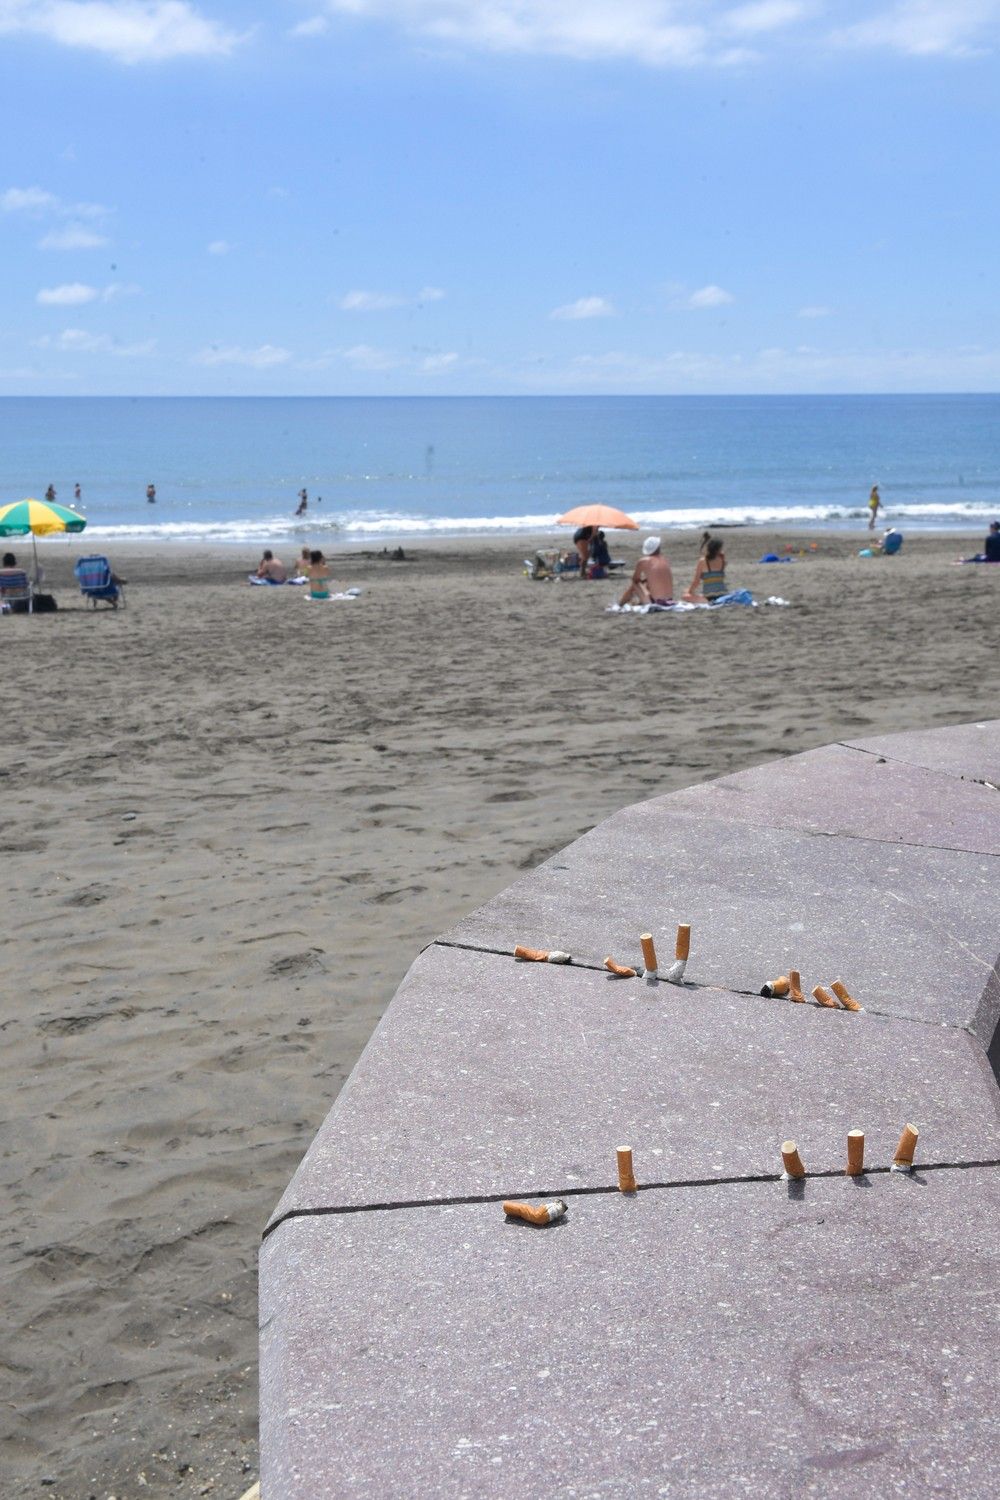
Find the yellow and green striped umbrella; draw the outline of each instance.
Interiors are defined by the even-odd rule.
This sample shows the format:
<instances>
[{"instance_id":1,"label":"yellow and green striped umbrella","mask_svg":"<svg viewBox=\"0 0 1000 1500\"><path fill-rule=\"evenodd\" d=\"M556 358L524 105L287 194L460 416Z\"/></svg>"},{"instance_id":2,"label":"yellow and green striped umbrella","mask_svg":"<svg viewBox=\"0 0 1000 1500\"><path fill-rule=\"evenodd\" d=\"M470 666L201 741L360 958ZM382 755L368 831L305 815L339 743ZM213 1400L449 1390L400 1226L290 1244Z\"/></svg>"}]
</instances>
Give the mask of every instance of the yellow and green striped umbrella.
<instances>
[{"instance_id":1,"label":"yellow and green striped umbrella","mask_svg":"<svg viewBox=\"0 0 1000 1500\"><path fill-rule=\"evenodd\" d=\"M54 503L30 498L0 507L0 536L19 535L44 535L60 532L81 532L87 524L85 517L70 509Z\"/></svg>"},{"instance_id":2,"label":"yellow and green striped umbrella","mask_svg":"<svg viewBox=\"0 0 1000 1500\"><path fill-rule=\"evenodd\" d=\"M30 498L0 507L0 536L24 535L31 534L35 565L36 583L40 577L37 558L36 536L64 532L81 532L87 524L85 517L70 509L54 503Z\"/></svg>"}]
</instances>

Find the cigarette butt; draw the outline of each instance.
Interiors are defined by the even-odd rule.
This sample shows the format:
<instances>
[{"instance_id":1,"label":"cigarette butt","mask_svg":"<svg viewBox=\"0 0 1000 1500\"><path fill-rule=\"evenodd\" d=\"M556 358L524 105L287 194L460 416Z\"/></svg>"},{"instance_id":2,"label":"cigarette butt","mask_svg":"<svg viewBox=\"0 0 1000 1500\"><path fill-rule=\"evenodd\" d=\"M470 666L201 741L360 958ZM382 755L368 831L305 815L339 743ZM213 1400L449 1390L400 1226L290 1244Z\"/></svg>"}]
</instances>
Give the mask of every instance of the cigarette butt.
<instances>
[{"instance_id":1,"label":"cigarette butt","mask_svg":"<svg viewBox=\"0 0 1000 1500\"><path fill-rule=\"evenodd\" d=\"M655 974L658 967L654 942L651 933L640 934L640 941L645 969L649 973Z\"/></svg>"},{"instance_id":2,"label":"cigarette butt","mask_svg":"<svg viewBox=\"0 0 1000 1500\"><path fill-rule=\"evenodd\" d=\"M790 986L788 976L779 976L777 979L765 982L760 991L761 995L769 997L783 997L789 994Z\"/></svg>"},{"instance_id":3,"label":"cigarette butt","mask_svg":"<svg viewBox=\"0 0 1000 1500\"><path fill-rule=\"evenodd\" d=\"M620 977L635 977L636 971L634 968L616 963L612 957L609 956L604 959L604 967L613 974Z\"/></svg>"},{"instance_id":4,"label":"cigarette butt","mask_svg":"<svg viewBox=\"0 0 1000 1500\"><path fill-rule=\"evenodd\" d=\"M830 988L845 1009L854 1012L859 1012L864 1008L848 993L846 986L838 980L833 982Z\"/></svg>"},{"instance_id":5,"label":"cigarette butt","mask_svg":"<svg viewBox=\"0 0 1000 1500\"><path fill-rule=\"evenodd\" d=\"M838 1008L837 1003L829 993L821 986L817 985L812 991L812 995L819 1005L828 1008Z\"/></svg>"},{"instance_id":6,"label":"cigarette butt","mask_svg":"<svg viewBox=\"0 0 1000 1500\"><path fill-rule=\"evenodd\" d=\"M617 1151L617 1159L619 1188L622 1193L632 1193L637 1191L637 1186L634 1174L631 1148L619 1147Z\"/></svg>"},{"instance_id":7,"label":"cigarette butt","mask_svg":"<svg viewBox=\"0 0 1000 1500\"><path fill-rule=\"evenodd\" d=\"M788 1177L794 1179L801 1179L807 1175L795 1142L791 1140L787 1140L782 1143L781 1153L784 1170Z\"/></svg>"},{"instance_id":8,"label":"cigarette butt","mask_svg":"<svg viewBox=\"0 0 1000 1500\"><path fill-rule=\"evenodd\" d=\"M541 1226L549 1224L565 1216L567 1209L566 1203L560 1200L537 1204L508 1200L501 1205L507 1218L516 1218L531 1224Z\"/></svg>"},{"instance_id":9,"label":"cigarette butt","mask_svg":"<svg viewBox=\"0 0 1000 1500\"><path fill-rule=\"evenodd\" d=\"M899 1140L894 1156L894 1165L908 1167L912 1166L919 1133L916 1127L911 1124L906 1124Z\"/></svg>"},{"instance_id":10,"label":"cigarette butt","mask_svg":"<svg viewBox=\"0 0 1000 1500\"><path fill-rule=\"evenodd\" d=\"M788 976L789 982L789 999L797 1003L804 1003L805 998L801 986L801 977L799 971L790 968Z\"/></svg>"},{"instance_id":11,"label":"cigarette butt","mask_svg":"<svg viewBox=\"0 0 1000 1500\"><path fill-rule=\"evenodd\" d=\"M571 955L567 952L559 950L552 950L547 955L547 960L549 963L564 964L569 964L571 961Z\"/></svg>"},{"instance_id":12,"label":"cigarette butt","mask_svg":"<svg viewBox=\"0 0 1000 1500\"><path fill-rule=\"evenodd\" d=\"M691 931L690 924L678 924L675 945L675 959L685 961L689 958Z\"/></svg>"},{"instance_id":13,"label":"cigarette butt","mask_svg":"<svg viewBox=\"0 0 1000 1500\"><path fill-rule=\"evenodd\" d=\"M517 945L514 950L514 958L526 961L543 962L547 960L549 955L547 951L530 948L522 945Z\"/></svg>"},{"instance_id":14,"label":"cigarette butt","mask_svg":"<svg viewBox=\"0 0 1000 1500\"><path fill-rule=\"evenodd\" d=\"M864 1168L864 1151L865 1139L864 1132L860 1130L850 1130L848 1134L847 1142L848 1150L848 1160L845 1174L855 1176L863 1174Z\"/></svg>"}]
</instances>

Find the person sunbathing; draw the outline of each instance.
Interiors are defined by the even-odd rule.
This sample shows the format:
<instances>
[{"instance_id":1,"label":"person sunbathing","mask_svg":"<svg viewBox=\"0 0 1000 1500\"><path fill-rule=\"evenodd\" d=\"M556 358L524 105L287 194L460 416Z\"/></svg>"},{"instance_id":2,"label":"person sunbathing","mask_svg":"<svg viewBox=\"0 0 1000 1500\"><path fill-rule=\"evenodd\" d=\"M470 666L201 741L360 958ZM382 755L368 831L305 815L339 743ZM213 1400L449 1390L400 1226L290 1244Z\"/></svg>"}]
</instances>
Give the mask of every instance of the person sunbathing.
<instances>
[{"instance_id":1,"label":"person sunbathing","mask_svg":"<svg viewBox=\"0 0 1000 1500\"><path fill-rule=\"evenodd\" d=\"M985 539L983 551L971 557L959 559L965 563L1000 563L1000 522L994 521L989 524L989 531Z\"/></svg>"},{"instance_id":2,"label":"person sunbathing","mask_svg":"<svg viewBox=\"0 0 1000 1500\"><path fill-rule=\"evenodd\" d=\"M705 603L712 603L727 593L725 574L726 561L721 540L711 537L705 544L703 551L697 562L693 579L689 588L682 597L685 602L698 604Z\"/></svg>"},{"instance_id":3,"label":"person sunbathing","mask_svg":"<svg viewBox=\"0 0 1000 1500\"><path fill-rule=\"evenodd\" d=\"M620 607L630 603L666 605L673 601L672 572L668 561L661 551L661 541L660 537L650 536L643 542L642 556L636 564L631 581L619 600Z\"/></svg>"},{"instance_id":4,"label":"person sunbathing","mask_svg":"<svg viewBox=\"0 0 1000 1500\"><path fill-rule=\"evenodd\" d=\"M321 550L311 550L308 574L310 586L310 599L328 600L330 596L328 585L330 576L328 566Z\"/></svg>"},{"instance_id":5,"label":"person sunbathing","mask_svg":"<svg viewBox=\"0 0 1000 1500\"><path fill-rule=\"evenodd\" d=\"M279 559L275 558L273 552L269 550L265 550L255 576L272 584L284 584L288 578L285 566Z\"/></svg>"}]
</instances>

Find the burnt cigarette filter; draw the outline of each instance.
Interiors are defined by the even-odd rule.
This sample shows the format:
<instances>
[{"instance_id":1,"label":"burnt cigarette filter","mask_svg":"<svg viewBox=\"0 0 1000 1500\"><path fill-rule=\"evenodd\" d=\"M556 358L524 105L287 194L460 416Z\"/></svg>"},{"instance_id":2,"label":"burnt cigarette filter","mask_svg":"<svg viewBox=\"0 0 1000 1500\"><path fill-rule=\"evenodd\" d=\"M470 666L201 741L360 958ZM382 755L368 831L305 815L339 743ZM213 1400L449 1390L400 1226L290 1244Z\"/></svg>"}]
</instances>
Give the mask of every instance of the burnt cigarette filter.
<instances>
[{"instance_id":1,"label":"burnt cigarette filter","mask_svg":"<svg viewBox=\"0 0 1000 1500\"><path fill-rule=\"evenodd\" d=\"M517 945L514 950L514 958L526 961L543 962L548 960L549 956L548 952L545 950L534 949L523 945Z\"/></svg>"},{"instance_id":2,"label":"burnt cigarette filter","mask_svg":"<svg viewBox=\"0 0 1000 1500\"><path fill-rule=\"evenodd\" d=\"M787 1140L782 1143L781 1154L784 1171L788 1178L795 1179L803 1179L806 1175L806 1171L795 1142L791 1140Z\"/></svg>"},{"instance_id":3,"label":"burnt cigarette filter","mask_svg":"<svg viewBox=\"0 0 1000 1500\"><path fill-rule=\"evenodd\" d=\"M621 1147L617 1149L617 1161L619 1185L620 1191L624 1193L632 1193L637 1191L637 1186L634 1174L631 1148Z\"/></svg>"},{"instance_id":4,"label":"burnt cigarette filter","mask_svg":"<svg viewBox=\"0 0 1000 1500\"><path fill-rule=\"evenodd\" d=\"M790 984L788 976L779 976L777 979L765 982L760 991L761 995L768 997L783 997L789 994Z\"/></svg>"},{"instance_id":5,"label":"burnt cigarette filter","mask_svg":"<svg viewBox=\"0 0 1000 1500\"><path fill-rule=\"evenodd\" d=\"M848 1157L846 1175L858 1176L864 1173L864 1153L865 1139L864 1132L859 1130L850 1130L847 1137Z\"/></svg>"},{"instance_id":6,"label":"burnt cigarette filter","mask_svg":"<svg viewBox=\"0 0 1000 1500\"><path fill-rule=\"evenodd\" d=\"M652 935L648 933L640 934L640 941L645 969L649 974L655 974L658 967L656 951Z\"/></svg>"},{"instance_id":7,"label":"burnt cigarette filter","mask_svg":"<svg viewBox=\"0 0 1000 1500\"><path fill-rule=\"evenodd\" d=\"M560 950L552 950L547 955L547 962L559 964L569 964L571 961L571 955L567 952Z\"/></svg>"},{"instance_id":8,"label":"burnt cigarette filter","mask_svg":"<svg viewBox=\"0 0 1000 1500\"><path fill-rule=\"evenodd\" d=\"M819 1005L824 1007L838 1009L837 1003L829 993L821 986L817 985L812 991L812 995Z\"/></svg>"},{"instance_id":9,"label":"burnt cigarette filter","mask_svg":"<svg viewBox=\"0 0 1000 1500\"><path fill-rule=\"evenodd\" d=\"M899 1140L894 1156L894 1165L901 1167L912 1167L919 1131L911 1124L906 1124Z\"/></svg>"},{"instance_id":10,"label":"burnt cigarette filter","mask_svg":"<svg viewBox=\"0 0 1000 1500\"><path fill-rule=\"evenodd\" d=\"M685 961L689 958L690 951L691 928L690 924L678 924L675 945L675 960Z\"/></svg>"},{"instance_id":11,"label":"burnt cigarette filter","mask_svg":"<svg viewBox=\"0 0 1000 1500\"><path fill-rule=\"evenodd\" d=\"M619 965L610 955L604 959L604 967L613 974L620 977L635 977L637 971L633 968L625 965Z\"/></svg>"},{"instance_id":12,"label":"burnt cigarette filter","mask_svg":"<svg viewBox=\"0 0 1000 1500\"><path fill-rule=\"evenodd\" d=\"M799 971L790 968L788 976L789 984L789 993L788 998L797 1003L804 1003L805 999L801 985L801 977Z\"/></svg>"},{"instance_id":13,"label":"burnt cigarette filter","mask_svg":"<svg viewBox=\"0 0 1000 1500\"><path fill-rule=\"evenodd\" d=\"M850 994L845 985L838 979L832 983L830 987L833 993L840 1002L844 1009L854 1012L860 1012L863 1008Z\"/></svg>"},{"instance_id":14,"label":"burnt cigarette filter","mask_svg":"<svg viewBox=\"0 0 1000 1500\"><path fill-rule=\"evenodd\" d=\"M567 1214L567 1204L561 1200L551 1201L539 1204L532 1204L519 1201L507 1200L502 1203L503 1211L508 1218L518 1219L533 1225L542 1226L555 1222Z\"/></svg>"}]
</instances>

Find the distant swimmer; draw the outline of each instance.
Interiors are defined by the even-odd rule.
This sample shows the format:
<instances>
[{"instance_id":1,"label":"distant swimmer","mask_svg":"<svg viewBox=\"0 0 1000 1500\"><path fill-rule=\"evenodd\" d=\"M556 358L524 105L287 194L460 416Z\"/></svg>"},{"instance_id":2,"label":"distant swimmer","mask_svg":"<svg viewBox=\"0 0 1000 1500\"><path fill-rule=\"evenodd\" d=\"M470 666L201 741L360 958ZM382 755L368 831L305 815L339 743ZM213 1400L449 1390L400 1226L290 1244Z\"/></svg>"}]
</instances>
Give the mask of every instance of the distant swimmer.
<instances>
[{"instance_id":1,"label":"distant swimmer","mask_svg":"<svg viewBox=\"0 0 1000 1500\"><path fill-rule=\"evenodd\" d=\"M878 484L872 486L869 498L868 504L870 512L869 530L875 529L877 515L882 503L880 498Z\"/></svg>"},{"instance_id":2,"label":"distant swimmer","mask_svg":"<svg viewBox=\"0 0 1000 1500\"><path fill-rule=\"evenodd\" d=\"M305 515L308 507L308 498L307 491L304 487L299 493L299 504L294 516L299 517Z\"/></svg>"},{"instance_id":3,"label":"distant swimmer","mask_svg":"<svg viewBox=\"0 0 1000 1500\"><path fill-rule=\"evenodd\" d=\"M156 503L156 489L154 484L151 483L146 486L146 498L148 503Z\"/></svg>"},{"instance_id":4,"label":"distant swimmer","mask_svg":"<svg viewBox=\"0 0 1000 1500\"><path fill-rule=\"evenodd\" d=\"M56 499L56 491L53 485L50 483L45 494L45 500L50 503L54 502Z\"/></svg>"},{"instance_id":5,"label":"distant swimmer","mask_svg":"<svg viewBox=\"0 0 1000 1500\"><path fill-rule=\"evenodd\" d=\"M74 486L74 498L76 502L80 501L82 497L81 485L77 482Z\"/></svg>"}]
</instances>

